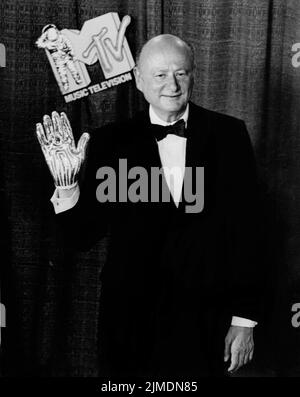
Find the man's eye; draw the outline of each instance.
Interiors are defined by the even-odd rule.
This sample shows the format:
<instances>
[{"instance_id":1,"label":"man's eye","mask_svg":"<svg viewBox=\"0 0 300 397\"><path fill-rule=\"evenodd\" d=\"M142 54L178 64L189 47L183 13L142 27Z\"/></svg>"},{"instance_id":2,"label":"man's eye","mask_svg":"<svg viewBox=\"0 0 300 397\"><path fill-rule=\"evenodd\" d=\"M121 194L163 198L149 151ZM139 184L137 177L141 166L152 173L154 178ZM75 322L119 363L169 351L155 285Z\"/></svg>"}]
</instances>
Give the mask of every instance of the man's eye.
<instances>
[{"instance_id":1,"label":"man's eye","mask_svg":"<svg viewBox=\"0 0 300 397\"><path fill-rule=\"evenodd\" d=\"M188 74L184 71L179 71L181 72L177 72L176 75L179 77L183 77L187 75Z\"/></svg>"},{"instance_id":2,"label":"man's eye","mask_svg":"<svg viewBox=\"0 0 300 397\"><path fill-rule=\"evenodd\" d=\"M158 73L160 74L156 74L155 77L159 79L163 79L165 76L165 74L163 73Z\"/></svg>"}]
</instances>

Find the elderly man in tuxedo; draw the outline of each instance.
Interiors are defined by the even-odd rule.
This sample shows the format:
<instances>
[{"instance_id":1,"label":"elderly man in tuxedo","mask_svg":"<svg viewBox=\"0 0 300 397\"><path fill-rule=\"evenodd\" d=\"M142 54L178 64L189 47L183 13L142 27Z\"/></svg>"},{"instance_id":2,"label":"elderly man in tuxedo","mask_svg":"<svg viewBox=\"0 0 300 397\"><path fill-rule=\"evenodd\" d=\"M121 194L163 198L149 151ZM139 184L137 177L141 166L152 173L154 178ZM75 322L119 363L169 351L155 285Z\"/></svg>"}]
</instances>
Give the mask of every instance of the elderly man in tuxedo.
<instances>
[{"instance_id":1,"label":"elderly man in tuxedo","mask_svg":"<svg viewBox=\"0 0 300 397\"><path fill-rule=\"evenodd\" d=\"M137 86L149 104L147 109L126 122L107 125L98 130L83 134L76 149L70 125L65 114L52 113L52 118L44 116L43 124L37 124L37 134L56 186L52 201L67 249L88 249L110 229L108 256L102 272L102 290L99 320L99 354L102 374L113 375L196 377L218 375L235 371L252 360L254 348L253 333L259 314L259 289L256 252L257 194L254 158L250 141L244 122L200 107L190 102L193 85L194 56L191 47L177 36L166 34L151 38L142 48L134 71ZM161 170L160 177L162 188L170 192L170 200L165 200L160 196L158 200L131 198L120 193L124 185L124 163L120 168L120 159L126 162L127 170L145 170L148 176L154 168ZM192 204L184 193L187 184L205 199L196 211L188 211ZM117 180L116 192L106 195L102 183L109 184ZM84 176L79 186L77 175L86 157L86 164ZM114 170L116 177L108 178L107 170ZM91 134L89 149L86 155L86 147ZM197 169L204 169L204 173L196 173ZM175 169L171 179L168 172ZM195 172L186 174L188 168Z\"/></svg>"}]
</instances>

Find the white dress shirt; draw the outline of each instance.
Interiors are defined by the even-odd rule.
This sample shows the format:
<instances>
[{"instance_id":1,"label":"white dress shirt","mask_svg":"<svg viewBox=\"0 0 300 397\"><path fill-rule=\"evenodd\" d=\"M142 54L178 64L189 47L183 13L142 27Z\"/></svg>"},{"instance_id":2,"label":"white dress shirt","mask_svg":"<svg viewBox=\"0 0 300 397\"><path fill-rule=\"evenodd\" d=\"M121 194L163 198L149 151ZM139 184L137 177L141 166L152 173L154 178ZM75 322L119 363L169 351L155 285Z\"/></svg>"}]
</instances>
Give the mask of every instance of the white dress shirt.
<instances>
[{"instance_id":1,"label":"white dress shirt","mask_svg":"<svg viewBox=\"0 0 300 397\"><path fill-rule=\"evenodd\" d=\"M176 206L178 207L181 196L185 167L186 141L188 139L172 134L168 134L165 138L157 142L161 161L166 181ZM164 126L172 125L176 122L168 123L159 118L154 111L150 104L149 113L151 124L156 124ZM181 118L185 121L185 127L187 127L187 123L189 112L189 104Z\"/></svg>"},{"instance_id":2,"label":"white dress shirt","mask_svg":"<svg viewBox=\"0 0 300 397\"><path fill-rule=\"evenodd\" d=\"M186 144L187 139L173 134L168 134L165 138L157 142L161 161L166 181L176 205L178 207L181 196L182 187L183 183L185 166ZM56 214L63 212L74 207L79 199L80 191L78 184L73 194L70 198L59 198L59 188L56 188L51 199ZM255 327L257 322L237 316L232 317L231 325L245 327ZM149 114L151 123L166 126L174 124L177 120L171 123L168 123L158 117L151 105L149 106ZM185 122L186 128L187 126L189 113L189 104L188 104L184 113L181 117Z\"/></svg>"}]
</instances>

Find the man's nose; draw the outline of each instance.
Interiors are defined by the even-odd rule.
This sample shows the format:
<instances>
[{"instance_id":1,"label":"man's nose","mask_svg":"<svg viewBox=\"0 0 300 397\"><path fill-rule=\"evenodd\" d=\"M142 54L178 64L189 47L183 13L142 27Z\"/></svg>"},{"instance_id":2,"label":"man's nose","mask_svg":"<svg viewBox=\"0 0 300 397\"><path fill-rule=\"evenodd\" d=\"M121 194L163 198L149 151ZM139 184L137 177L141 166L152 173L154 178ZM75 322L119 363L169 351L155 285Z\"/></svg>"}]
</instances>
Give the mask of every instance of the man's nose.
<instances>
[{"instance_id":1,"label":"man's nose","mask_svg":"<svg viewBox=\"0 0 300 397\"><path fill-rule=\"evenodd\" d=\"M168 86L170 89L170 90L175 92L179 89L179 85L176 77L174 74L171 74L168 79Z\"/></svg>"}]
</instances>

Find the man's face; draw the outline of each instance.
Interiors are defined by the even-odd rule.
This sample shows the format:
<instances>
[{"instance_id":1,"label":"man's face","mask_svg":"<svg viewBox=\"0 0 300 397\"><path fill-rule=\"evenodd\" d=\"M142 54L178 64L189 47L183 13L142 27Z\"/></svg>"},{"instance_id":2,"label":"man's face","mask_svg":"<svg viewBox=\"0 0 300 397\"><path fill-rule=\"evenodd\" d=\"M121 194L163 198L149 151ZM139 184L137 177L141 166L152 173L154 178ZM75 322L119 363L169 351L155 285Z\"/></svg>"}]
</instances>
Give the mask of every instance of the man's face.
<instances>
[{"instance_id":1,"label":"man's face","mask_svg":"<svg viewBox=\"0 0 300 397\"><path fill-rule=\"evenodd\" d=\"M137 88L143 92L145 98L153 107L157 115L166 121L173 121L182 115L190 98L193 84L193 75L191 57L188 49L182 46L159 43L153 46L142 55L139 66L136 70L136 78Z\"/></svg>"}]
</instances>

